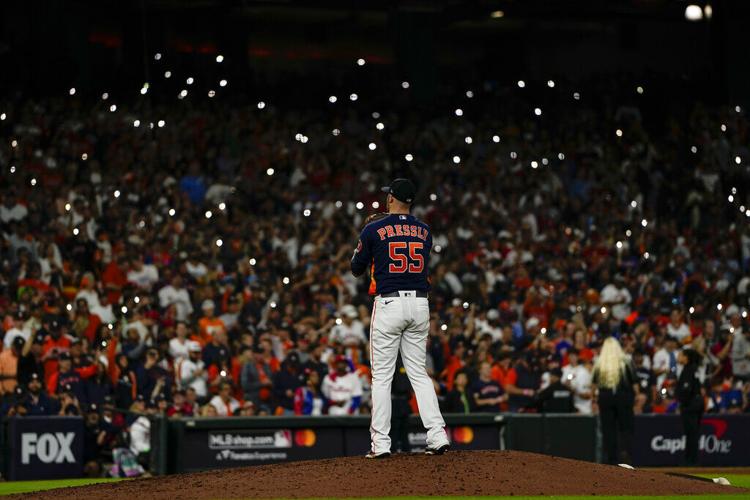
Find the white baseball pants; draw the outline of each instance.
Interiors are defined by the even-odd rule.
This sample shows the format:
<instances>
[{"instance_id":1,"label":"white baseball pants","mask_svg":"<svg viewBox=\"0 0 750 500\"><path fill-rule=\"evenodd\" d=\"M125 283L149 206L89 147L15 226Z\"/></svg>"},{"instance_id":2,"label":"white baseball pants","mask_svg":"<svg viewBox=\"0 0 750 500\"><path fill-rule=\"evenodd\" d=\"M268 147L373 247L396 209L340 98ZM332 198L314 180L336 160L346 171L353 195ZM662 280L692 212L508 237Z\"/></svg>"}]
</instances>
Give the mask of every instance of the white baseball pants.
<instances>
[{"instance_id":1,"label":"white baseball pants","mask_svg":"<svg viewBox=\"0 0 750 500\"><path fill-rule=\"evenodd\" d=\"M370 333L370 348L372 379L371 451L377 454L390 452L391 442L389 434L391 426L391 386L396 367L397 356L400 351L406 372L416 396L421 420L427 431L427 447L437 448L449 442L444 428L445 423L439 409L437 397L433 383L426 371L426 347L429 325L429 304L427 298L417 298L415 291L401 291L399 297L376 297L373 306Z\"/></svg>"}]
</instances>

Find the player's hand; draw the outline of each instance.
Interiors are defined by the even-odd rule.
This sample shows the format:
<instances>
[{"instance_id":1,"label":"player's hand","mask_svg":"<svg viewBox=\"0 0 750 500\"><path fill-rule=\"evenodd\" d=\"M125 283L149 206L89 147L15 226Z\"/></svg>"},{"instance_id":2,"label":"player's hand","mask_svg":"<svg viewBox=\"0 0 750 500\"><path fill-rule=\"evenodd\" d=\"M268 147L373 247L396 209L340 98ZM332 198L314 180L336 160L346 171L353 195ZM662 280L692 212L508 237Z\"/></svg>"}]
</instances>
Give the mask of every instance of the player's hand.
<instances>
[{"instance_id":1,"label":"player's hand","mask_svg":"<svg viewBox=\"0 0 750 500\"><path fill-rule=\"evenodd\" d=\"M364 221L362 225L363 228L368 224L374 221L384 218L390 214L387 213L382 212L378 213L370 214Z\"/></svg>"}]
</instances>

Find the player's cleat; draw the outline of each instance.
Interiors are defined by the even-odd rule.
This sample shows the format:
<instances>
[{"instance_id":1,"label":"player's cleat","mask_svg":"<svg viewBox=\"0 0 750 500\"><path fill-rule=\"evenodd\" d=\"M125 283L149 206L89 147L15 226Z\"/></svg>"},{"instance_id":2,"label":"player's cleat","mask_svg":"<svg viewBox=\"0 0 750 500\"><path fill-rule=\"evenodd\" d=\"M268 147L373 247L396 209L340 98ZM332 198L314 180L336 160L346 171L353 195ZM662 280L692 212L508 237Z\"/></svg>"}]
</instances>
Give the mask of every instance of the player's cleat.
<instances>
[{"instance_id":1,"label":"player's cleat","mask_svg":"<svg viewBox=\"0 0 750 500\"><path fill-rule=\"evenodd\" d=\"M450 446L449 444L445 444L435 448L430 448L428 447L425 451L425 455L442 455L449 450Z\"/></svg>"},{"instance_id":2,"label":"player's cleat","mask_svg":"<svg viewBox=\"0 0 750 500\"><path fill-rule=\"evenodd\" d=\"M390 452L376 453L372 451L369 452L369 453L365 455L366 460L367 459L384 459L390 457L391 453Z\"/></svg>"}]
</instances>

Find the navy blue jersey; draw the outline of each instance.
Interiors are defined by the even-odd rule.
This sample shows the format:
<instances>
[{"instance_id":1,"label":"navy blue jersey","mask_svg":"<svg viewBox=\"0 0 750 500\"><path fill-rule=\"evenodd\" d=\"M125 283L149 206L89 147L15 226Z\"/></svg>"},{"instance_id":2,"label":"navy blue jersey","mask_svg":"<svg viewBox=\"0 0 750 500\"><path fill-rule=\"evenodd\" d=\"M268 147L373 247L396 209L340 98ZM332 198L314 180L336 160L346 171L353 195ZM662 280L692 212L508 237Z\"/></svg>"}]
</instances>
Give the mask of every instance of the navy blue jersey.
<instances>
[{"instance_id":1,"label":"navy blue jersey","mask_svg":"<svg viewBox=\"0 0 750 500\"><path fill-rule=\"evenodd\" d=\"M430 287L428 276L429 256L432 245L432 238L429 226L411 215L401 214L390 214L385 217L367 224L362 231L351 262L352 274L359 276L369 269L371 280L369 291L370 295L412 290L428 292Z\"/></svg>"}]
</instances>

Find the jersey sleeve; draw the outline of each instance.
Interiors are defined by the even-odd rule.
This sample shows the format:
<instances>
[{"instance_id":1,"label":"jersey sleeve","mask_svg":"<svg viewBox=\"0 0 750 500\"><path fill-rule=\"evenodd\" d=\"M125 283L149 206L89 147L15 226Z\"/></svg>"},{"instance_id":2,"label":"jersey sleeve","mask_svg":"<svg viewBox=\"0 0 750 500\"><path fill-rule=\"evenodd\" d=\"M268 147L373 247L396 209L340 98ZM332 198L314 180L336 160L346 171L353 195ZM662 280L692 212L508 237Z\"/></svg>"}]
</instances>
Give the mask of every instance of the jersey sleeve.
<instances>
[{"instance_id":1,"label":"jersey sleeve","mask_svg":"<svg viewBox=\"0 0 750 500\"><path fill-rule=\"evenodd\" d=\"M351 271L354 276L358 277L365 273L372 260L372 251L369 227L365 227L361 233L358 242L351 260Z\"/></svg>"}]
</instances>

